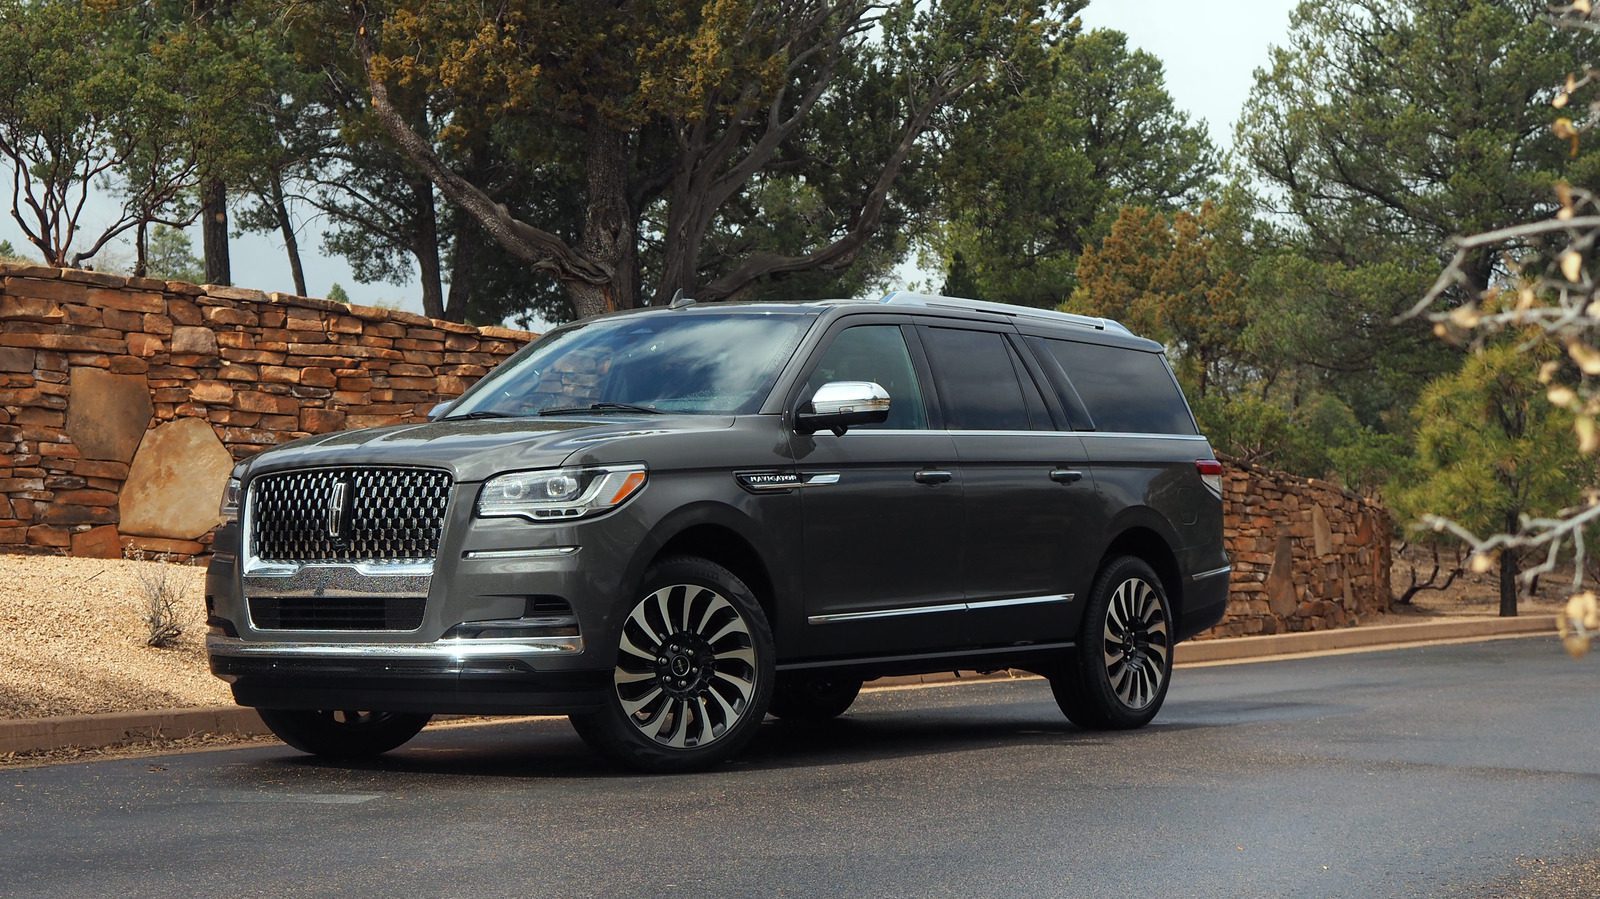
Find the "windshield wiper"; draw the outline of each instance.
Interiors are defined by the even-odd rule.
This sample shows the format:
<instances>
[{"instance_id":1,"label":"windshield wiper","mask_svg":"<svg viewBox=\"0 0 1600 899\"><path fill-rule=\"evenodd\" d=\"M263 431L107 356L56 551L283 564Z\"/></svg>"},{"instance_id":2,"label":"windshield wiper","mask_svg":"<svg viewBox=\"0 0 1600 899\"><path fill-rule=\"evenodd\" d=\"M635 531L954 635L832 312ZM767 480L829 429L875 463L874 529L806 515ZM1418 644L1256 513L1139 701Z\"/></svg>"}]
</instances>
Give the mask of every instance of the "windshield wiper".
<instances>
[{"instance_id":1,"label":"windshield wiper","mask_svg":"<svg viewBox=\"0 0 1600 899\"><path fill-rule=\"evenodd\" d=\"M489 419L494 419L516 417L506 413L488 410L478 410L463 414L446 416L439 420L445 421Z\"/></svg>"},{"instance_id":2,"label":"windshield wiper","mask_svg":"<svg viewBox=\"0 0 1600 899\"><path fill-rule=\"evenodd\" d=\"M652 414L662 414L660 410L645 406L624 403L610 402L597 402L585 406L553 407L540 410L538 414L542 416L576 414L595 412L634 412Z\"/></svg>"}]
</instances>

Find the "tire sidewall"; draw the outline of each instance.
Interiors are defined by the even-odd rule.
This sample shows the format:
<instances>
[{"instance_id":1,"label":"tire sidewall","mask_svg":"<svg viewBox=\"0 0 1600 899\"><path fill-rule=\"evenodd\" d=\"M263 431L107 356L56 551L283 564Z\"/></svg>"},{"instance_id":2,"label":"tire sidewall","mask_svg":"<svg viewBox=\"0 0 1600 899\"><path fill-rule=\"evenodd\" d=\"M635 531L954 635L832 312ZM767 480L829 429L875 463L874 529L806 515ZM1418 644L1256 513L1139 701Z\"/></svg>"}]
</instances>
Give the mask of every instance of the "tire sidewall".
<instances>
[{"instance_id":1,"label":"tire sidewall","mask_svg":"<svg viewBox=\"0 0 1600 899\"><path fill-rule=\"evenodd\" d=\"M1107 727L1115 729L1136 728L1148 723L1160 710L1171 682L1175 625L1171 603L1160 578L1149 564L1136 557L1124 556L1114 560L1099 573L1092 589L1075 660L1077 687ZM1153 587L1166 617L1168 638L1161 683L1152 702L1142 709L1130 709L1116 693L1104 660L1102 645L1111 601L1116 589L1130 578L1141 579Z\"/></svg>"}]
</instances>

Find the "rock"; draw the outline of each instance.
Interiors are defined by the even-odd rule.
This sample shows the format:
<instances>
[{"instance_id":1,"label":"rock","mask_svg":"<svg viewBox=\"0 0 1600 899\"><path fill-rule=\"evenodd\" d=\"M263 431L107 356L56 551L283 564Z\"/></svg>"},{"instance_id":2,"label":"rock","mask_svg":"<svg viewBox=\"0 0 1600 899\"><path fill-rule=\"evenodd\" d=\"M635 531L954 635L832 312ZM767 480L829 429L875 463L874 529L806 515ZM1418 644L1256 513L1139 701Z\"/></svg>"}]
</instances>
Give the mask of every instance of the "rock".
<instances>
[{"instance_id":1,"label":"rock","mask_svg":"<svg viewBox=\"0 0 1600 899\"><path fill-rule=\"evenodd\" d=\"M178 354L213 355L218 354L218 344L216 335L210 328L193 326L179 326L174 328L171 344L171 353Z\"/></svg>"},{"instance_id":2,"label":"rock","mask_svg":"<svg viewBox=\"0 0 1600 899\"><path fill-rule=\"evenodd\" d=\"M208 533L218 522L218 505L234 461L208 424L201 419L183 418L159 426L148 434L132 463L120 499L120 531L126 536L192 541Z\"/></svg>"},{"instance_id":3,"label":"rock","mask_svg":"<svg viewBox=\"0 0 1600 899\"><path fill-rule=\"evenodd\" d=\"M1267 578L1268 600L1272 613L1280 617L1288 617L1294 614L1300 601L1294 580L1292 539L1287 536L1279 536L1271 569Z\"/></svg>"},{"instance_id":4,"label":"rock","mask_svg":"<svg viewBox=\"0 0 1600 899\"><path fill-rule=\"evenodd\" d=\"M1333 553L1332 535L1329 522L1323 507L1319 504L1312 507L1313 536L1315 552L1319 558Z\"/></svg>"},{"instance_id":5,"label":"rock","mask_svg":"<svg viewBox=\"0 0 1600 899\"><path fill-rule=\"evenodd\" d=\"M73 367L70 371L70 397L66 419L66 432L82 452L84 458L128 462L132 459L154 414L147 378L136 374L121 375L87 367Z\"/></svg>"},{"instance_id":6,"label":"rock","mask_svg":"<svg viewBox=\"0 0 1600 899\"><path fill-rule=\"evenodd\" d=\"M104 525L71 535L71 552L73 556L87 558L119 559L123 556L121 540L116 527L112 525Z\"/></svg>"}]
</instances>

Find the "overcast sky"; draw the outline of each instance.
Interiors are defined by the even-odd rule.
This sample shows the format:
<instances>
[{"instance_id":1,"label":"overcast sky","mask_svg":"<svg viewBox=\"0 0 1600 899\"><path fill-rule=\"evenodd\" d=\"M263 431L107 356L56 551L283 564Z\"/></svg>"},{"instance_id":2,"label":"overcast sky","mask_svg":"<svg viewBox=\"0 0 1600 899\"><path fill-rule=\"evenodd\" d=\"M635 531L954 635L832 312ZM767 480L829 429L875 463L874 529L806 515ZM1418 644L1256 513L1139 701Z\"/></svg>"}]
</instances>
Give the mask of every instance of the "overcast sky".
<instances>
[{"instance_id":1,"label":"overcast sky","mask_svg":"<svg viewBox=\"0 0 1600 899\"><path fill-rule=\"evenodd\" d=\"M1284 42L1292 0L1094 0L1081 15L1085 28L1112 28L1128 33L1130 46L1147 50L1164 62L1167 88L1177 105L1197 120L1204 119L1218 148L1230 147L1233 124L1253 82L1252 72L1266 63L1269 46ZM383 301L421 312L418 285L358 284L341 257L324 257L320 251L322 225L314 220L305 224L299 237L309 292L324 297L333 283L340 283L357 303ZM293 285L281 242L274 236L249 234L231 241L233 277L236 284L269 291L293 292ZM8 214L0 214L0 240L9 240L22 255L35 255ZM908 281L921 279L911 265L899 273ZM121 256L131 263L132 252L125 243L120 249ZM197 227L190 230L197 251L200 240Z\"/></svg>"}]
</instances>

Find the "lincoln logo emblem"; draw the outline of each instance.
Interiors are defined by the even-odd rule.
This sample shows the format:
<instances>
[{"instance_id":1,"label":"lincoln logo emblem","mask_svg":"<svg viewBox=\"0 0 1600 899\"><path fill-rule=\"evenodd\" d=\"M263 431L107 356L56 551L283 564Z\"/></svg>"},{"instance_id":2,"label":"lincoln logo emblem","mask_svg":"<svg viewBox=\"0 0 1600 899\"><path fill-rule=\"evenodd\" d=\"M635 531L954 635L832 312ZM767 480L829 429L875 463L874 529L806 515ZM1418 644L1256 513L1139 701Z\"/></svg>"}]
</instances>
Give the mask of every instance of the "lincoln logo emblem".
<instances>
[{"instance_id":1,"label":"lincoln logo emblem","mask_svg":"<svg viewBox=\"0 0 1600 899\"><path fill-rule=\"evenodd\" d=\"M335 540L343 539L344 521L348 502L349 482L341 480L334 483L330 497L326 522L326 529L328 537Z\"/></svg>"}]
</instances>

